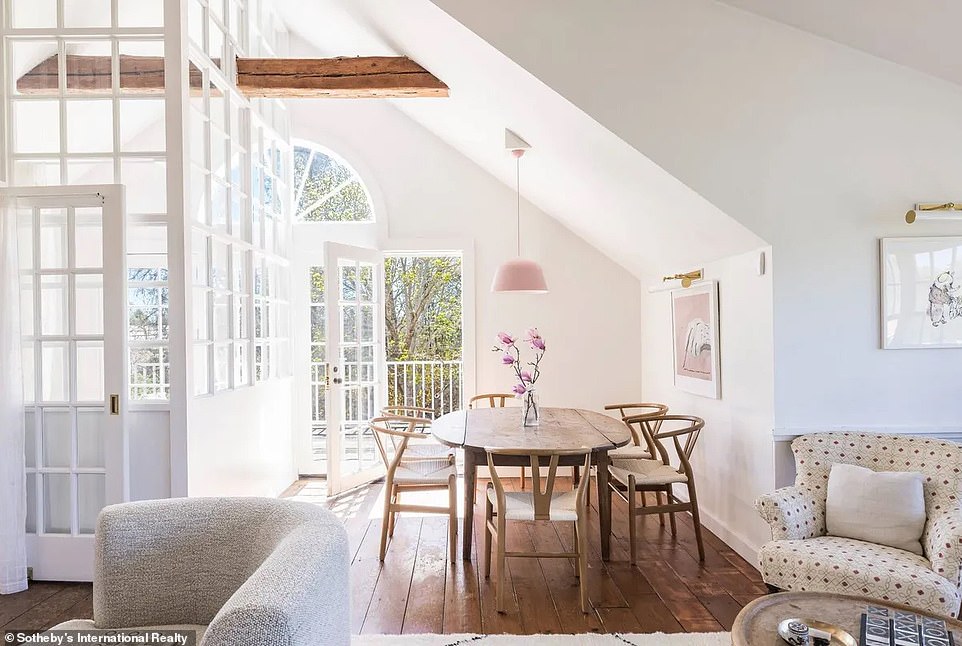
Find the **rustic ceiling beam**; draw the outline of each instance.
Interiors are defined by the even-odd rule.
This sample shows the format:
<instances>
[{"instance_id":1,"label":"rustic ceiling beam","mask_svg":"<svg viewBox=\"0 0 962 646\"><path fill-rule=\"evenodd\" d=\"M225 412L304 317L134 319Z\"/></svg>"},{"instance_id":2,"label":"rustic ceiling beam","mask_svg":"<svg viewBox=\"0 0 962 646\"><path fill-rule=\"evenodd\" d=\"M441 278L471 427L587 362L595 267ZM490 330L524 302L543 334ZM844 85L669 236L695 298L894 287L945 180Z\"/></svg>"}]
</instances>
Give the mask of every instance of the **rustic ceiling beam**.
<instances>
[{"instance_id":1,"label":"rustic ceiling beam","mask_svg":"<svg viewBox=\"0 0 962 646\"><path fill-rule=\"evenodd\" d=\"M237 58L237 88L249 97L304 98L363 98L448 97L448 86L408 57L355 57L351 58L299 59ZM101 94L110 92L113 74L111 57L67 54L64 59L66 92L77 94ZM145 94L162 94L164 90L164 57L120 55L118 60L120 89L126 93ZM22 94L55 95L59 92L59 55L55 54L41 62L17 80L17 91ZM191 64L189 83L193 93L202 87L201 71ZM212 92L217 92L216 87L211 85Z\"/></svg>"},{"instance_id":2,"label":"rustic ceiling beam","mask_svg":"<svg viewBox=\"0 0 962 646\"><path fill-rule=\"evenodd\" d=\"M244 94L251 97L303 98L393 98L416 97L445 97L449 95L448 86L413 60L403 57L345 57L321 59L307 59L237 58L237 87Z\"/></svg>"},{"instance_id":3,"label":"rustic ceiling beam","mask_svg":"<svg viewBox=\"0 0 962 646\"><path fill-rule=\"evenodd\" d=\"M81 93L102 94L111 92L112 72L110 56L91 56L67 54L65 58L65 81L67 93ZM126 93L141 94L164 94L164 58L157 56L141 56L119 55L119 88ZM55 54L37 65L17 80L17 90L20 94L43 95L54 95L58 94L59 55ZM190 88L200 89L202 85L201 71L190 65Z\"/></svg>"}]
</instances>

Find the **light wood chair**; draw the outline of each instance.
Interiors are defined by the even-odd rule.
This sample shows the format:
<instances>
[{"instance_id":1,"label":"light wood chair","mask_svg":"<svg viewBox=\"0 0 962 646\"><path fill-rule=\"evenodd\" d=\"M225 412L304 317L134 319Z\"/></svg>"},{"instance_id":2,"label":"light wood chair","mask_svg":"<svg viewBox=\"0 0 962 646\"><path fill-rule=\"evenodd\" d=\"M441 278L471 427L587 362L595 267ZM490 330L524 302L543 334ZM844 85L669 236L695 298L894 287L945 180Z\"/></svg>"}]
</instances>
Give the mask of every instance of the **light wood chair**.
<instances>
[{"instance_id":1,"label":"light wood chair","mask_svg":"<svg viewBox=\"0 0 962 646\"><path fill-rule=\"evenodd\" d=\"M675 513L687 511L692 515L700 561L704 561L705 557L694 477L690 461L691 455L704 424L701 418L682 415L664 415L653 417L647 414L625 418L625 423L637 426L640 432L651 441L660 459L613 459L610 468L609 488L628 503L629 523L630 558L632 565L636 560L636 517L651 514L669 514L672 535L677 536ZM662 440L672 439L679 464L676 468L672 464ZM680 501L674 496L673 489L674 484L687 485L688 501ZM655 492L658 503L654 506L647 506L644 495L648 492ZM636 503L636 493L641 493L641 506ZM666 504L661 503L661 493L667 494Z\"/></svg>"},{"instance_id":2,"label":"light wood chair","mask_svg":"<svg viewBox=\"0 0 962 646\"><path fill-rule=\"evenodd\" d=\"M430 439L430 423L424 418L396 416L382 416L371 420L369 424L386 468L384 501L379 558L383 562L385 556L388 536L393 537L397 512L410 512L448 514L449 519L450 560L455 563L457 546L457 469L454 455L436 457L408 456L409 444ZM435 490L448 489L448 505L444 507L400 503L400 497L403 492Z\"/></svg>"},{"instance_id":3,"label":"light wood chair","mask_svg":"<svg viewBox=\"0 0 962 646\"><path fill-rule=\"evenodd\" d=\"M381 416L398 416L414 418L424 418L430 420L437 418L437 412L434 408L400 405L383 407L381 410Z\"/></svg>"},{"instance_id":4,"label":"light wood chair","mask_svg":"<svg viewBox=\"0 0 962 646\"><path fill-rule=\"evenodd\" d=\"M473 409L482 407L499 408L505 408L508 400L517 399L513 393L488 393L476 395L470 398L468 404L468 409ZM520 488L525 489L525 467L522 465L520 475Z\"/></svg>"},{"instance_id":5,"label":"light wood chair","mask_svg":"<svg viewBox=\"0 0 962 646\"><path fill-rule=\"evenodd\" d=\"M579 579L581 607L583 612L589 612L587 585L587 477L572 491L554 492L559 458L565 456L584 456L584 469L589 468L591 456L588 448L566 451L514 449L486 449L491 479L486 488L486 500L484 550L486 556L485 577L490 578L492 558L492 538L497 542L497 561L496 606L498 612L504 612L505 558L517 557L530 558L567 558L575 560L576 575ZM558 553L530 552L510 552L506 550L506 522L510 521L537 521L572 522L575 533L575 551ZM530 457L532 488L530 492L506 492L494 466L498 456L526 456ZM542 488L541 466L546 458L548 471Z\"/></svg>"},{"instance_id":6,"label":"light wood chair","mask_svg":"<svg viewBox=\"0 0 962 646\"><path fill-rule=\"evenodd\" d=\"M635 424L625 423L632 435L632 443L615 449L609 452L609 458L642 459L651 459L656 456L656 450L646 434L639 432ZM651 425L640 419L646 416L653 419L668 414L669 406L658 403L626 403L622 404L613 404L604 406L606 411L612 411L617 410L623 421L634 417L651 431ZM654 430L657 431L657 427L660 423L656 421Z\"/></svg>"},{"instance_id":7,"label":"light wood chair","mask_svg":"<svg viewBox=\"0 0 962 646\"><path fill-rule=\"evenodd\" d=\"M405 455L405 460L416 459L439 459L455 455L455 449L442 444L432 437L422 440L408 446ZM382 407L381 415L387 417L417 418L432 421L437 418L437 411L433 408L401 405Z\"/></svg>"}]
</instances>

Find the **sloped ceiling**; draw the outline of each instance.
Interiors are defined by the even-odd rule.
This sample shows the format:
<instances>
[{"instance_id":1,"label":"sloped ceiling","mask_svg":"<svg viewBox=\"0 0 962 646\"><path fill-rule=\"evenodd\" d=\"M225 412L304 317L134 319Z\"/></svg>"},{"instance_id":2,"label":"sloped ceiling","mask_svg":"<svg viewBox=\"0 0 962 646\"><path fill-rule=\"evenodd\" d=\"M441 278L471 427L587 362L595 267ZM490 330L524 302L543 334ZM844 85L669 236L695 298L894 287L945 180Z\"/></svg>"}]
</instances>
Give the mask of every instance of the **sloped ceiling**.
<instances>
[{"instance_id":1,"label":"sloped ceiling","mask_svg":"<svg viewBox=\"0 0 962 646\"><path fill-rule=\"evenodd\" d=\"M962 56L958 53L959 31L962 21L962 1L950 0L824 0L719 0L723 3L784 23L865 52L957 84L962 84Z\"/></svg>"},{"instance_id":2,"label":"sloped ceiling","mask_svg":"<svg viewBox=\"0 0 962 646\"><path fill-rule=\"evenodd\" d=\"M451 98L393 100L394 106L510 186L515 184L514 161L504 150L504 128L515 130L534 147L523 161L522 192L527 199L633 273L641 277L665 271L690 269L691 263L706 262L760 246L763 241L466 28L427 0L386 3L375 0L279 0L278 5L289 29L315 49L293 55L409 55L451 86Z\"/></svg>"}]
</instances>

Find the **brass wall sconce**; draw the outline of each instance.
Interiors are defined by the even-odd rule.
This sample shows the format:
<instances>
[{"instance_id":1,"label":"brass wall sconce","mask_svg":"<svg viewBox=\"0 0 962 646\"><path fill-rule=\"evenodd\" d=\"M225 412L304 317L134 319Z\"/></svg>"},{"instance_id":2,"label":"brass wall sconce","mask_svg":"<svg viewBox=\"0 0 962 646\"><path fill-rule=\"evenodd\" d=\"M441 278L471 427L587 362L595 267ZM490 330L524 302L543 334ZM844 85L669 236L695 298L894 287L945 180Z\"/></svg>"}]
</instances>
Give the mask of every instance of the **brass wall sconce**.
<instances>
[{"instance_id":1,"label":"brass wall sconce","mask_svg":"<svg viewBox=\"0 0 962 646\"><path fill-rule=\"evenodd\" d=\"M962 203L948 202L943 203L920 203L916 204L914 209L908 211L905 215L905 220L907 224L912 224L919 220L962 220Z\"/></svg>"},{"instance_id":2,"label":"brass wall sconce","mask_svg":"<svg viewBox=\"0 0 962 646\"><path fill-rule=\"evenodd\" d=\"M703 276L703 269L699 269L690 272L662 277L662 282L665 283L671 281L677 280L681 281L681 286L684 288L690 288L694 281L702 280Z\"/></svg>"}]
</instances>

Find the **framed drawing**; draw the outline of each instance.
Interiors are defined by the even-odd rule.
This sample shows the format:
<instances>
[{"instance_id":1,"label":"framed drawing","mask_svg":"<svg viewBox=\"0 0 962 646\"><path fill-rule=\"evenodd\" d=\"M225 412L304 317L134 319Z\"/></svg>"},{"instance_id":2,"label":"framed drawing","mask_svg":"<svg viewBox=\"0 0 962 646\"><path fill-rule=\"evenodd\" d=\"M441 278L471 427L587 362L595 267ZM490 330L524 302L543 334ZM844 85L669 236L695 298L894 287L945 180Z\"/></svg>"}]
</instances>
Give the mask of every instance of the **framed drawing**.
<instances>
[{"instance_id":1,"label":"framed drawing","mask_svg":"<svg viewBox=\"0 0 962 646\"><path fill-rule=\"evenodd\" d=\"M674 370L674 383L677 388L702 396L717 399L721 397L720 384L719 336L718 323L718 285L715 280L686 289L671 291Z\"/></svg>"},{"instance_id":2,"label":"framed drawing","mask_svg":"<svg viewBox=\"0 0 962 646\"><path fill-rule=\"evenodd\" d=\"M883 349L962 348L962 237L915 237L911 238L884 238L880 244L881 292L881 336Z\"/></svg>"}]
</instances>

